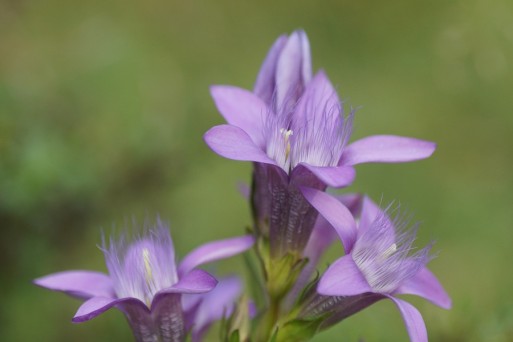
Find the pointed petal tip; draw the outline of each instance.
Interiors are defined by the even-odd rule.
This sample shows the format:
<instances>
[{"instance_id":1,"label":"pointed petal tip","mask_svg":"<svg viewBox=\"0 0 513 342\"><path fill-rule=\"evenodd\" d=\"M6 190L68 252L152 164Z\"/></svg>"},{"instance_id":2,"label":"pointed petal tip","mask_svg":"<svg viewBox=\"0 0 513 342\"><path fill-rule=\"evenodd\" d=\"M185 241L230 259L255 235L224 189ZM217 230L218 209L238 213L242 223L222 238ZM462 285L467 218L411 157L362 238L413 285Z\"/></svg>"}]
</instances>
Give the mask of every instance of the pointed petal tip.
<instances>
[{"instance_id":1,"label":"pointed petal tip","mask_svg":"<svg viewBox=\"0 0 513 342\"><path fill-rule=\"evenodd\" d=\"M249 91L245 90L245 89L230 85L210 85L209 88L210 93L214 101L220 96L224 96L226 93L235 92L245 92L250 93Z\"/></svg>"},{"instance_id":2,"label":"pointed petal tip","mask_svg":"<svg viewBox=\"0 0 513 342\"><path fill-rule=\"evenodd\" d=\"M325 70L322 68L320 69L316 72L316 73L314 77L315 78L320 77L318 78L328 79L328 77Z\"/></svg>"},{"instance_id":3,"label":"pointed petal tip","mask_svg":"<svg viewBox=\"0 0 513 342\"><path fill-rule=\"evenodd\" d=\"M324 192L314 189L303 187L299 188L305 198L334 229L342 243L347 254L351 251L356 240L357 232L356 224L353 216L349 210L336 198Z\"/></svg>"},{"instance_id":4,"label":"pointed petal tip","mask_svg":"<svg viewBox=\"0 0 513 342\"><path fill-rule=\"evenodd\" d=\"M251 161L274 165L277 164L271 159L270 159L264 151L258 147L248 134L248 133L239 127L225 124L212 127L204 134L203 139L209 148L219 155L228 159L243 161Z\"/></svg>"},{"instance_id":5,"label":"pointed petal tip","mask_svg":"<svg viewBox=\"0 0 513 342\"><path fill-rule=\"evenodd\" d=\"M85 322L92 319L96 317L98 315L83 315L81 316L76 316L71 319L72 323L77 324Z\"/></svg>"},{"instance_id":6,"label":"pointed petal tip","mask_svg":"<svg viewBox=\"0 0 513 342\"><path fill-rule=\"evenodd\" d=\"M41 277L31 280L31 283L40 287L45 287L44 284L44 277L45 276Z\"/></svg>"},{"instance_id":7,"label":"pointed petal tip","mask_svg":"<svg viewBox=\"0 0 513 342\"><path fill-rule=\"evenodd\" d=\"M211 94L215 92L217 88L222 87L224 86L222 85L210 85L209 88L209 90Z\"/></svg>"},{"instance_id":8,"label":"pointed petal tip","mask_svg":"<svg viewBox=\"0 0 513 342\"><path fill-rule=\"evenodd\" d=\"M417 161L428 158L433 154L437 147L436 143L429 141L406 137L390 135L375 135L360 139L348 145L344 151L339 165L354 165L364 163L371 163L375 162L388 163L396 163Z\"/></svg>"},{"instance_id":9,"label":"pointed petal tip","mask_svg":"<svg viewBox=\"0 0 513 342\"><path fill-rule=\"evenodd\" d=\"M419 296L444 309L448 310L452 308L452 300L434 274L426 267L424 267L413 277L400 286L396 292L398 294L414 295Z\"/></svg>"},{"instance_id":10,"label":"pointed petal tip","mask_svg":"<svg viewBox=\"0 0 513 342\"><path fill-rule=\"evenodd\" d=\"M108 298L102 297L92 297L83 303L78 309L75 315L72 320L73 323L81 323L92 319L110 309L120 302L128 301L132 301L137 300L133 298L119 299Z\"/></svg>"},{"instance_id":11,"label":"pointed petal tip","mask_svg":"<svg viewBox=\"0 0 513 342\"><path fill-rule=\"evenodd\" d=\"M74 297L83 298L85 299L97 296L109 297L114 295L114 291L110 277L104 273L92 271L78 270L73 271L63 271L47 275L33 280L32 283L40 287L55 291L63 292Z\"/></svg>"},{"instance_id":12,"label":"pointed petal tip","mask_svg":"<svg viewBox=\"0 0 513 342\"><path fill-rule=\"evenodd\" d=\"M225 119L228 124L238 127L245 131L258 146L263 146L265 142L263 133L265 120L267 116L271 111L263 100L249 90L233 86L223 85L214 85L210 87L210 93L219 112Z\"/></svg>"},{"instance_id":13,"label":"pointed petal tip","mask_svg":"<svg viewBox=\"0 0 513 342\"><path fill-rule=\"evenodd\" d=\"M201 293L208 292L215 288L218 284L218 280L212 275L204 270L197 269L193 270L183 277L176 285L177 288L181 288L185 291L187 291L183 293Z\"/></svg>"},{"instance_id":14,"label":"pointed petal tip","mask_svg":"<svg viewBox=\"0 0 513 342\"><path fill-rule=\"evenodd\" d=\"M294 30L291 34L289 38L293 36L297 36L301 42L305 42L305 43L309 44L308 37L304 29L300 28L295 30Z\"/></svg>"},{"instance_id":15,"label":"pointed petal tip","mask_svg":"<svg viewBox=\"0 0 513 342\"><path fill-rule=\"evenodd\" d=\"M431 141L423 140L418 139L419 142L424 144L424 156L419 157L419 160L431 157L433 155L437 148L437 143Z\"/></svg>"},{"instance_id":16,"label":"pointed petal tip","mask_svg":"<svg viewBox=\"0 0 513 342\"><path fill-rule=\"evenodd\" d=\"M411 342L428 342L428 337L426 327L423 319L419 311L412 305L407 302L397 298L390 295L385 295L392 300L399 310L405 324Z\"/></svg>"},{"instance_id":17,"label":"pointed petal tip","mask_svg":"<svg viewBox=\"0 0 513 342\"><path fill-rule=\"evenodd\" d=\"M439 306L442 308L448 310L452 309L452 300L451 298L447 298L449 299L442 305Z\"/></svg>"}]
</instances>

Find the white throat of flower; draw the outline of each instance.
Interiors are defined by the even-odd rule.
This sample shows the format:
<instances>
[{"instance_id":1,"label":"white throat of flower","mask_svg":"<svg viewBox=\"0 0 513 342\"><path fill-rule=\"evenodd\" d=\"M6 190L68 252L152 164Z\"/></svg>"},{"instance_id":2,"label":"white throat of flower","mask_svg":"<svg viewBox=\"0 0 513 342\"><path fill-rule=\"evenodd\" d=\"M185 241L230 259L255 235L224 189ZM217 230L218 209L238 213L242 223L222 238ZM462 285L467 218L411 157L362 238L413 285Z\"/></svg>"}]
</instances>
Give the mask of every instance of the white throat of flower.
<instances>
[{"instance_id":1,"label":"white throat of flower","mask_svg":"<svg viewBox=\"0 0 513 342\"><path fill-rule=\"evenodd\" d=\"M353 255L353 259L360 270L361 270L370 286L377 292L383 292L385 293L393 290L394 284L393 278L391 278L387 267L389 263L393 264L396 258L394 256L397 251L398 247L396 243L392 243L389 247L380 252L373 248L375 246L367 246L363 248L356 248Z\"/></svg>"},{"instance_id":2,"label":"white throat of flower","mask_svg":"<svg viewBox=\"0 0 513 342\"><path fill-rule=\"evenodd\" d=\"M333 108L313 109L315 113L311 114L312 118L299 117L295 118L298 113L293 113L281 115L269 115L266 121L264 134L266 141L265 151L268 156L276 162L286 173L290 173L298 164L305 163L313 166L326 167L332 167L337 165L351 132L352 116L344 117L340 105ZM321 109L322 113L316 113Z\"/></svg>"},{"instance_id":3,"label":"white throat of flower","mask_svg":"<svg viewBox=\"0 0 513 342\"><path fill-rule=\"evenodd\" d=\"M370 226L365 229L360 235L351 253L354 261L364 276L373 291L377 293L391 293L397 289L404 281L414 276L429 260L430 245L414 252L413 243L415 239L416 227L407 228L409 220L403 220L400 215L394 218L390 218L387 213L381 213Z\"/></svg>"}]
</instances>

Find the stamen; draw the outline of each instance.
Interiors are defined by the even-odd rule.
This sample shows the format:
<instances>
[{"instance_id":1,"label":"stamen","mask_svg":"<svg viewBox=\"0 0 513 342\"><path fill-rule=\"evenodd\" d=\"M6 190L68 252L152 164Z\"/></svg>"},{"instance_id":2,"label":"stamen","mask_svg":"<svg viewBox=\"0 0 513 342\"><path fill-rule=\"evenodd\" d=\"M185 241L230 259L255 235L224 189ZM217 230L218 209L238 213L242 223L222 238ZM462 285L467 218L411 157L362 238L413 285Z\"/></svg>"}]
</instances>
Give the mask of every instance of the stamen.
<instances>
[{"instance_id":1,"label":"stamen","mask_svg":"<svg viewBox=\"0 0 513 342\"><path fill-rule=\"evenodd\" d=\"M285 155L285 160L287 160L289 156L291 147L289 139L293 135L293 131L291 130L286 130L285 128L281 128L279 132L283 135L286 146Z\"/></svg>"},{"instance_id":2,"label":"stamen","mask_svg":"<svg viewBox=\"0 0 513 342\"><path fill-rule=\"evenodd\" d=\"M146 281L149 285L152 282L153 278L152 274L152 270L150 260L150 254L147 248L143 248L142 253L145 269L146 273L145 274Z\"/></svg>"}]
</instances>

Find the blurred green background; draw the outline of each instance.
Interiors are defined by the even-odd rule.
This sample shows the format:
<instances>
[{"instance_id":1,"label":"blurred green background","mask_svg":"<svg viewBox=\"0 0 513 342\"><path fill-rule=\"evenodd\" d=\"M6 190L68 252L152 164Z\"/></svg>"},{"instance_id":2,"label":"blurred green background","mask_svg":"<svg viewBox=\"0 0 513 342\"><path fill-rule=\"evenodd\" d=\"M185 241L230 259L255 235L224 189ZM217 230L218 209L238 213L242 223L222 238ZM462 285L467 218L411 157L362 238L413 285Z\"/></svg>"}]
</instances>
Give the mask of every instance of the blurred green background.
<instances>
[{"instance_id":1,"label":"blurred green background","mask_svg":"<svg viewBox=\"0 0 513 342\"><path fill-rule=\"evenodd\" d=\"M0 0L0 169L1 279L0 341L96 341L131 340L130 333L122 314L115 310L84 324L74 325L70 321L80 302L33 286L31 279L64 269L105 269L102 253L97 248L102 228L107 231L134 217L141 221L158 213L170 223L179 256L207 240L239 235L250 221L248 206L237 190L237 182L249 180L251 164L225 160L212 153L202 141L202 134L211 126L222 122L208 94L209 84L232 84L251 89L264 55L277 36L304 27L310 38L315 69L324 68L347 104L358 108L353 139L373 134L390 133L437 141L439 149L431 159L407 165L359 165L357 182L346 191L366 192L375 198L398 199L422 222L419 245L435 238L439 256L430 265L453 298L454 308L447 312L417 298L410 299L424 315L431 341L513 341L513 112L513 2L508 0L362 1L62 1ZM407 341L407 335L397 309L385 300L318 336L314 341ZM216 266L221 275L244 267L239 258Z\"/></svg>"}]
</instances>

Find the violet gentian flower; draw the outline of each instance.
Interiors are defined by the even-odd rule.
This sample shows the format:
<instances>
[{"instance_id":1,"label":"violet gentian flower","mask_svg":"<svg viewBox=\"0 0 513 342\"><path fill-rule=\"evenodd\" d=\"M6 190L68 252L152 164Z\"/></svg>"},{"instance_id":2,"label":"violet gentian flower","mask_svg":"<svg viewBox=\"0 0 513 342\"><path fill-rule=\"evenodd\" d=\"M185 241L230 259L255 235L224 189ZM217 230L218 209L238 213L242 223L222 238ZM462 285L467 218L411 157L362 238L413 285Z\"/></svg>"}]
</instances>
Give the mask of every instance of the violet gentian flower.
<instances>
[{"instance_id":1,"label":"violet gentian flower","mask_svg":"<svg viewBox=\"0 0 513 342\"><path fill-rule=\"evenodd\" d=\"M387 210L382 210L368 198L364 199L362 212L358 227L348 209L332 196L314 189L303 189L303 193L307 199L336 230L344 246L346 255L334 262L321 277L317 288L318 294L333 297L333 310L337 319L346 318L348 310L354 313L380 299L388 298L393 301L400 311L412 342L427 342L427 332L421 315L412 305L397 297L400 294L413 294L422 297L447 310L451 307L451 300L435 276L425 267L430 258L429 253L431 245L412 253L415 236L415 229L407 229L407 223L399 216L392 220ZM346 311L340 310L341 305Z\"/></svg>"},{"instance_id":2,"label":"violet gentian flower","mask_svg":"<svg viewBox=\"0 0 513 342\"><path fill-rule=\"evenodd\" d=\"M288 252L302 252L310 236L317 214L303 198L297 187L304 186L324 191L327 186L338 188L348 186L355 178L354 165L367 162L406 162L425 158L431 155L436 147L433 143L409 138L393 136L371 136L347 145L351 131L353 113L345 117L341 103L331 83L322 70L311 78L311 62L308 39L303 31L297 31L289 37L281 36L272 47L259 73L254 92L231 86L212 86L211 92L218 109L229 124L212 127L203 137L210 148L223 157L236 160L251 161L255 163L251 200L257 234L269 238L272 256L279 257Z\"/></svg>"},{"instance_id":3,"label":"violet gentian flower","mask_svg":"<svg viewBox=\"0 0 513 342\"><path fill-rule=\"evenodd\" d=\"M228 257L242 252L250 248L254 241L253 237L246 236L212 242L201 246L189 253L180 264L176 267L173 243L168 228L159 220L155 228L145 230L143 235L136 237L130 244L124 236L117 240L111 239L108 247L104 241L103 249L109 274L91 271L68 271L52 274L35 280L35 284L53 290L60 291L85 300L76 313L72 321L78 323L89 320L114 307L120 309L126 316L137 341L183 341L186 333L185 327L193 325L184 319L181 298L183 294L200 294L213 290L218 281L204 270L195 269L202 264Z\"/></svg>"},{"instance_id":4,"label":"violet gentian flower","mask_svg":"<svg viewBox=\"0 0 513 342\"><path fill-rule=\"evenodd\" d=\"M241 102L242 107L236 109L237 114L245 114L239 110L250 111L255 110L263 115L254 116L254 125L225 125L214 127L205 134L206 143L218 154L232 159L256 161L253 183L252 203L259 234L270 238L271 252L274 256L280 256L289 251L302 251L308 240L317 214L304 199L297 187L302 185L324 190L327 184L338 187L348 185L354 179L354 169L350 166L337 166L340 154L347 140L350 120L344 119L337 96L325 74L321 72L308 84L304 93L293 112L284 114L273 113L256 95L246 92L250 102L256 102L261 108L255 109ZM231 91L227 88L213 88L213 95L221 111L226 101L222 97ZM244 90L234 90L234 94ZM243 102L245 97L239 97Z\"/></svg>"}]
</instances>

